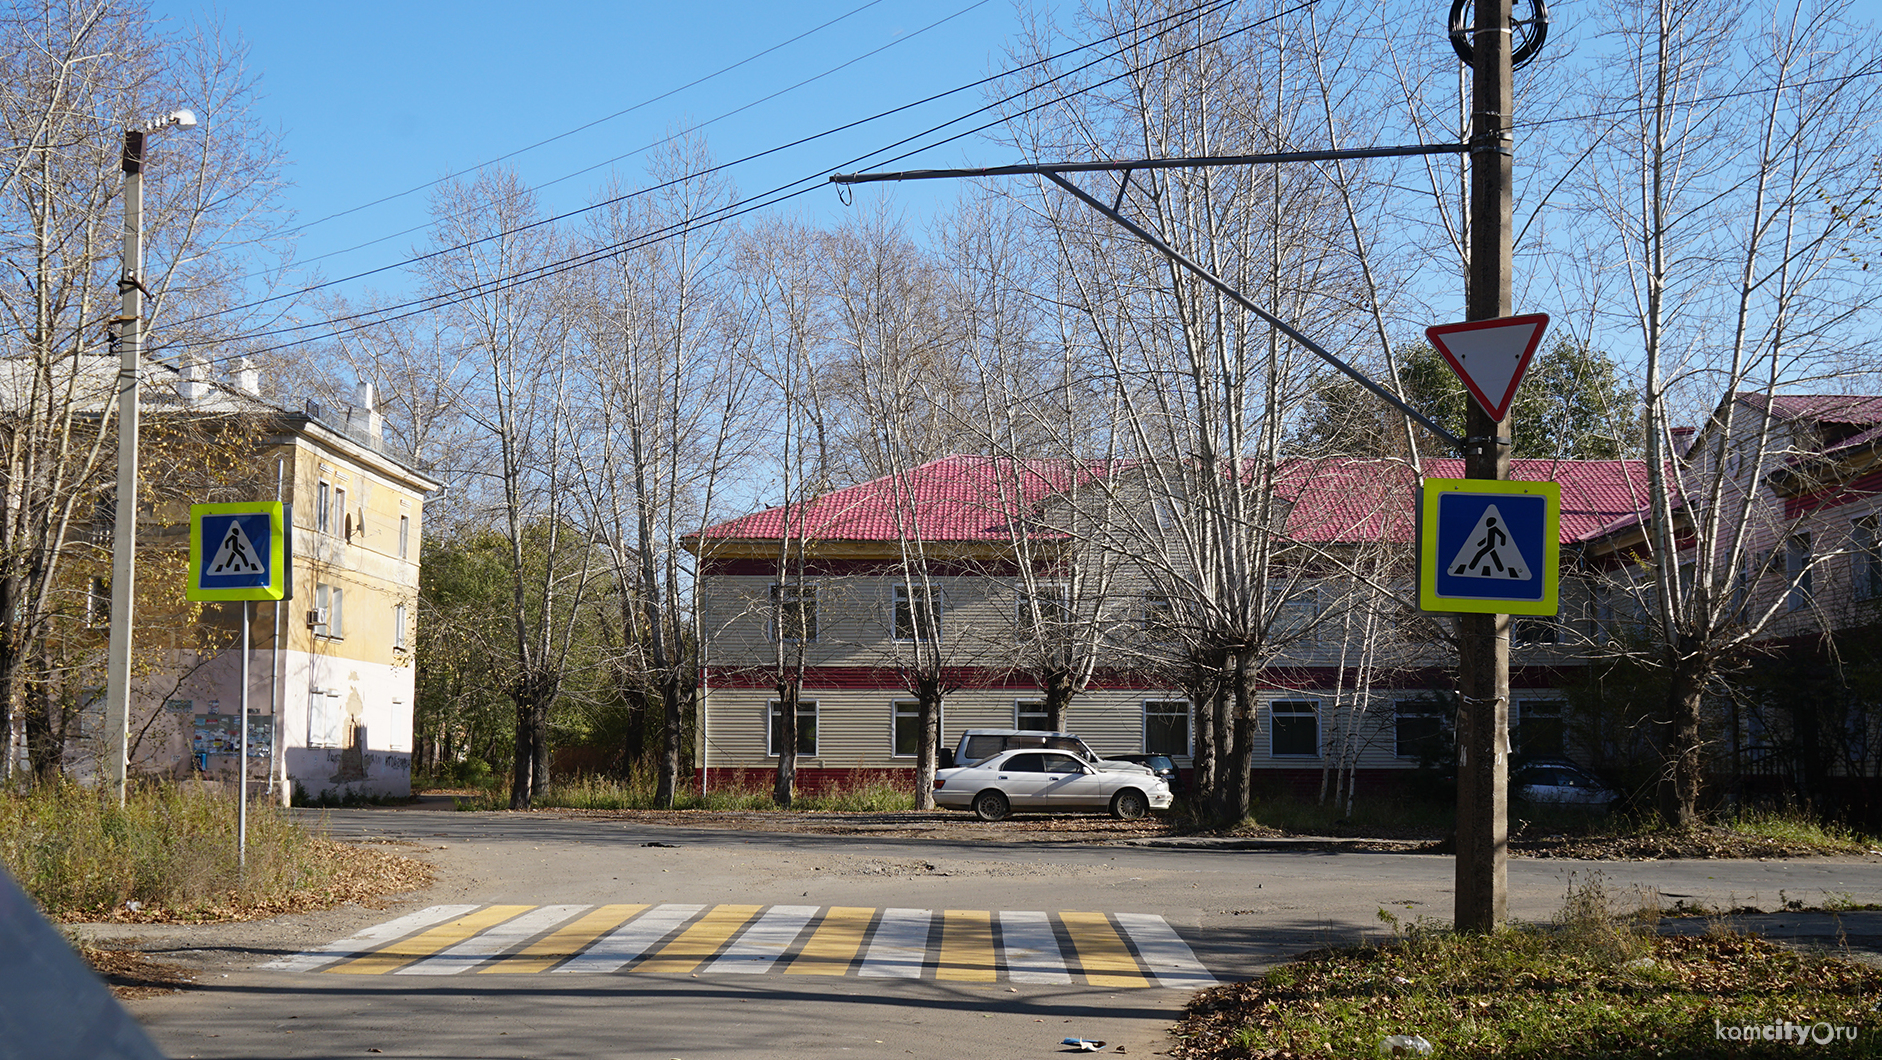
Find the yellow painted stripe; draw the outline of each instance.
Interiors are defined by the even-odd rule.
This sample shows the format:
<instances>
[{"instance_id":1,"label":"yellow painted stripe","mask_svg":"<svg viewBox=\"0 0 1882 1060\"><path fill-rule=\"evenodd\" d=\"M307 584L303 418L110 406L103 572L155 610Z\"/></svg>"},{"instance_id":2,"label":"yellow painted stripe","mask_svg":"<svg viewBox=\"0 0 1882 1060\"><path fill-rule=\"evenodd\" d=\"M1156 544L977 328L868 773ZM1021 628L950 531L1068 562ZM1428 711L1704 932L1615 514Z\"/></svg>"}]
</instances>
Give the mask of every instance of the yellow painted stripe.
<instances>
[{"instance_id":1,"label":"yellow painted stripe","mask_svg":"<svg viewBox=\"0 0 1882 1060\"><path fill-rule=\"evenodd\" d=\"M948 910L944 912L941 952L936 976L938 980L978 982L993 982L998 978L999 964L994 950L990 912L980 911Z\"/></svg>"},{"instance_id":2,"label":"yellow painted stripe","mask_svg":"<svg viewBox=\"0 0 1882 1060\"><path fill-rule=\"evenodd\" d=\"M1077 955L1077 963L1090 985L1114 987L1148 987L1151 983L1142 973L1140 966L1105 914L1089 912L1061 912L1059 918L1066 928Z\"/></svg>"},{"instance_id":3,"label":"yellow painted stripe","mask_svg":"<svg viewBox=\"0 0 1882 1060\"><path fill-rule=\"evenodd\" d=\"M613 904L599 907L517 953L501 959L478 971L482 973L541 973L577 954L588 945L632 917L650 908L647 904Z\"/></svg>"},{"instance_id":4,"label":"yellow painted stripe","mask_svg":"<svg viewBox=\"0 0 1882 1060\"><path fill-rule=\"evenodd\" d=\"M486 929L535 908L531 905L492 905L350 961L333 966L325 971L342 974L381 974L393 971L418 959L429 956L458 943Z\"/></svg>"},{"instance_id":5,"label":"yellow painted stripe","mask_svg":"<svg viewBox=\"0 0 1882 1060\"><path fill-rule=\"evenodd\" d=\"M710 958L745 924L764 907L756 905L720 905L713 908L669 944L634 968L635 972L670 973L688 973Z\"/></svg>"},{"instance_id":6,"label":"yellow painted stripe","mask_svg":"<svg viewBox=\"0 0 1882 1060\"><path fill-rule=\"evenodd\" d=\"M805 975L845 975L856 958L876 911L871 907L832 907L826 914L820 925L786 969L784 974Z\"/></svg>"}]
</instances>

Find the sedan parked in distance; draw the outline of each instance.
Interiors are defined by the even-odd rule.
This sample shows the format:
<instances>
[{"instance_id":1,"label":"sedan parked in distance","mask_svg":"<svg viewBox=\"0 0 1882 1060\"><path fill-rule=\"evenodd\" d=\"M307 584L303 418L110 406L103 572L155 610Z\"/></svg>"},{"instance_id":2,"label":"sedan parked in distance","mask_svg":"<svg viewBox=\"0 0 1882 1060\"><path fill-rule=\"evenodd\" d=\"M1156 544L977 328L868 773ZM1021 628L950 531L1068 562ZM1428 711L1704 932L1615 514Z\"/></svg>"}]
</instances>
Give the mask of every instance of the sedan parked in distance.
<instances>
[{"instance_id":1,"label":"sedan parked in distance","mask_svg":"<svg viewBox=\"0 0 1882 1060\"><path fill-rule=\"evenodd\" d=\"M1512 797L1534 804L1546 804L1597 809L1605 808L1619 800L1620 796L1600 780L1566 759L1532 759L1517 767L1510 776L1509 790Z\"/></svg>"},{"instance_id":2,"label":"sedan parked in distance","mask_svg":"<svg viewBox=\"0 0 1882 1060\"><path fill-rule=\"evenodd\" d=\"M1073 753L1051 750L1017 749L1006 751L973 765L941 770L935 774L934 798L939 807L973 810L982 821L999 821L1015 810L1054 811L1108 811L1115 817L1126 820L1141 818L1151 809L1168 809L1173 799L1167 784L1152 774L1100 770Z\"/></svg>"}]
</instances>

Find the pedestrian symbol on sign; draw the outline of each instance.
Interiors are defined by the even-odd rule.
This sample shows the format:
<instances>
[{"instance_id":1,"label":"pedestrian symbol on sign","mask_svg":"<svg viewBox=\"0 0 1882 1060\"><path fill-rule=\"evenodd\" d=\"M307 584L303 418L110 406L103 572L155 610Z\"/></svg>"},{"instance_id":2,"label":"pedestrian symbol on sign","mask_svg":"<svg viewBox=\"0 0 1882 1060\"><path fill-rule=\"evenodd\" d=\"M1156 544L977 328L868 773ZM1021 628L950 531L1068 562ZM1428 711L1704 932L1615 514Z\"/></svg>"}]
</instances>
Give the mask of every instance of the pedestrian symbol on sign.
<instances>
[{"instance_id":1,"label":"pedestrian symbol on sign","mask_svg":"<svg viewBox=\"0 0 1882 1060\"><path fill-rule=\"evenodd\" d=\"M1525 580L1531 577L1530 567L1507 531L1508 525L1495 504L1488 504L1451 563L1449 573L1457 577L1491 578Z\"/></svg>"},{"instance_id":2,"label":"pedestrian symbol on sign","mask_svg":"<svg viewBox=\"0 0 1882 1060\"><path fill-rule=\"evenodd\" d=\"M268 568L256 553L254 546L243 529L241 520L230 520L227 531L212 558L208 569L210 574L263 574Z\"/></svg>"}]
</instances>

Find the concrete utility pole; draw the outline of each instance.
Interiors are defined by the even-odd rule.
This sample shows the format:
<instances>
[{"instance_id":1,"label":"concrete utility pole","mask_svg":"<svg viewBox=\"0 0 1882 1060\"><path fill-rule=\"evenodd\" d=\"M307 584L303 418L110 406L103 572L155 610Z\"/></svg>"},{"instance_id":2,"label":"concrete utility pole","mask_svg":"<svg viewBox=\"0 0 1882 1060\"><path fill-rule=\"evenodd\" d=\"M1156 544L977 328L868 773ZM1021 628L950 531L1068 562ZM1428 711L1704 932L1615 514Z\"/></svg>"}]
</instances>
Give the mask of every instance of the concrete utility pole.
<instances>
[{"instance_id":1,"label":"concrete utility pole","mask_svg":"<svg viewBox=\"0 0 1882 1060\"><path fill-rule=\"evenodd\" d=\"M1454 924L1459 931L1491 931L1507 918L1507 809L1510 616L1466 613L1459 616L1458 787ZM1472 39L1472 120L1470 142L1469 259L1466 298L1466 320L1505 318L1512 313L1512 0L1475 0ZM1474 401L1466 401L1465 478L1508 480L1510 463L1507 421L1497 421Z\"/></svg>"},{"instance_id":2,"label":"concrete utility pole","mask_svg":"<svg viewBox=\"0 0 1882 1060\"><path fill-rule=\"evenodd\" d=\"M134 554L136 541L139 396L143 318L142 173L146 134L168 127L190 128L197 124L192 111L181 110L125 131L122 158L124 210L119 316L113 321L121 363L118 379L118 410L117 487L114 516L111 591L111 616L108 638L104 777L120 806L124 801L128 770L129 688L133 624Z\"/></svg>"}]
</instances>

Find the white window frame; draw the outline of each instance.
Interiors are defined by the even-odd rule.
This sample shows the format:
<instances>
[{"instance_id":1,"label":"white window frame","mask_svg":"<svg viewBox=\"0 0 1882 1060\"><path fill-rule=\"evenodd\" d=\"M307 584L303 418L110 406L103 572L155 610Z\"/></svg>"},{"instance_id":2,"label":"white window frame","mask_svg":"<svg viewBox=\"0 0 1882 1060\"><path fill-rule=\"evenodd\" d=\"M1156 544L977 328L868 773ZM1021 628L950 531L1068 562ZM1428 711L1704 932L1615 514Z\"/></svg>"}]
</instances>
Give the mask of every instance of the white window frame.
<instances>
[{"instance_id":1,"label":"white window frame","mask_svg":"<svg viewBox=\"0 0 1882 1060\"><path fill-rule=\"evenodd\" d=\"M818 700L799 698L797 705L799 750L796 757L800 760L807 758L818 758L821 738L820 711ZM767 758L781 757L774 743L775 732L774 719L778 717L782 703L780 699L767 700L763 718ZM807 713L812 723L811 750L807 752L801 749L803 741L802 722Z\"/></svg>"},{"instance_id":2,"label":"white window frame","mask_svg":"<svg viewBox=\"0 0 1882 1060\"><path fill-rule=\"evenodd\" d=\"M1049 716L1046 699L1041 697L1015 699L1013 710L1013 728L1023 730L1035 729L1044 730ZM1042 719L1039 725L1028 725L1023 718L1029 715ZM1029 711L1025 709L1028 704L1036 705L1036 710Z\"/></svg>"},{"instance_id":3,"label":"white window frame","mask_svg":"<svg viewBox=\"0 0 1882 1060\"><path fill-rule=\"evenodd\" d=\"M898 582L891 586L890 611L890 632L892 640L898 643L915 643L919 633L914 606L911 602L910 588L906 583ZM938 586L930 585L925 592L927 604L932 613L934 626L934 643L941 643L944 638L944 595ZM902 617L905 612L908 616L908 636L903 636ZM923 592L922 586L915 586L916 593Z\"/></svg>"},{"instance_id":4,"label":"white window frame","mask_svg":"<svg viewBox=\"0 0 1882 1060\"><path fill-rule=\"evenodd\" d=\"M320 748L334 748L342 746L341 724L344 719L341 707L339 689L324 689L309 687L308 746Z\"/></svg>"},{"instance_id":5,"label":"white window frame","mask_svg":"<svg viewBox=\"0 0 1882 1060\"><path fill-rule=\"evenodd\" d=\"M398 540L397 545L399 559L406 560L410 558L409 543L411 519L409 515L402 514L399 518Z\"/></svg>"},{"instance_id":6,"label":"white window frame","mask_svg":"<svg viewBox=\"0 0 1882 1060\"><path fill-rule=\"evenodd\" d=\"M1320 701L1316 699L1277 699L1268 703L1270 745L1269 754L1271 759L1302 761L1317 760L1323 757L1324 734L1321 729L1319 711ZM1314 722L1314 750L1310 753L1283 753L1275 751L1274 742L1277 729L1276 714L1290 718L1311 717ZM1306 705L1311 709L1304 711L1276 711L1281 705Z\"/></svg>"},{"instance_id":7,"label":"white window frame","mask_svg":"<svg viewBox=\"0 0 1882 1060\"><path fill-rule=\"evenodd\" d=\"M1535 708L1546 706L1553 708L1552 712L1537 713L1538 718L1554 720L1562 726L1561 747L1542 757L1553 757L1567 752L1567 733L1566 728L1567 702L1560 698L1530 698L1516 701L1515 715L1513 719L1512 750L1521 754L1525 737L1522 728Z\"/></svg>"},{"instance_id":8,"label":"white window frame","mask_svg":"<svg viewBox=\"0 0 1882 1060\"><path fill-rule=\"evenodd\" d=\"M350 516L346 504L346 491L345 487L335 486L333 490L333 519L332 528L334 533L342 535L344 539L350 540L352 530Z\"/></svg>"},{"instance_id":9,"label":"white window frame","mask_svg":"<svg viewBox=\"0 0 1882 1060\"><path fill-rule=\"evenodd\" d=\"M1030 593L1023 582L1015 588L1015 627L1024 633L1035 633L1039 631L1032 623L1033 608L1028 606L1030 601L1037 600L1039 614L1049 631L1054 625L1063 626L1071 621L1072 613L1069 584L1061 581L1036 581Z\"/></svg>"},{"instance_id":10,"label":"white window frame","mask_svg":"<svg viewBox=\"0 0 1882 1060\"><path fill-rule=\"evenodd\" d=\"M1851 552L1852 556L1851 589L1853 598L1866 601L1882 599L1882 513L1872 512L1851 520Z\"/></svg>"},{"instance_id":11,"label":"white window frame","mask_svg":"<svg viewBox=\"0 0 1882 1060\"><path fill-rule=\"evenodd\" d=\"M770 605L768 624L770 637L775 641L812 644L817 643L819 634L818 583L806 581L800 584L795 582L773 583L769 589L768 601ZM779 627L785 608L794 605L798 608L800 616L799 628L806 634L802 637L784 636ZM803 619L803 609L808 604L808 620ZM793 594L795 599L785 599L786 594Z\"/></svg>"},{"instance_id":12,"label":"white window frame","mask_svg":"<svg viewBox=\"0 0 1882 1060\"><path fill-rule=\"evenodd\" d=\"M1393 752L1395 758L1407 760L1419 759L1421 755L1414 751L1408 754L1402 743L1398 723L1401 718L1435 718L1438 725L1437 740L1442 742L1446 734L1442 705L1435 701L1414 698L1393 700ZM1414 711L1401 711L1401 707L1416 706L1424 709Z\"/></svg>"},{"instance_id":13,"label":"white window frame","mask_svg":"<svg viewBox=\"0 0 1882 1060\"><path fill-rule=\"evenodd\" d=\"M1790 535L1786 538L1782 547L1786 577L1786 610L1792 612L1807 609L1812 602L1814 569L1812 564L1813 544L1811 536L1807 531Z\"/></svg>"},{"instance_id":14,"label":"white window frame","mask_svg":"<svg viewBox=\"0 0 1882 1060\"><path fill-rule=\"evenodd\" d=\"M1141 715L1142 726L1140 744L1142 751L1147 754L1163 754L1186 757L1192 756L1194 748L1194 717L1193 704L1186 698L1143 699ZM1153 713L1159 716L1174 716L1179 712L1171 710L1152 711L1153 705L1167 707L1173 704L1180 704L1184 730L1184 747L1181 751L1153 750L1149 742L1150 720Z\"/></svg>"},{"instance_id":15,"label":"white window frame","mask_svg":"<svg viewBox=\"0 0 1882 1060\"><path fill-rule=\"evenodd\" d=\"M400 603L394 605L394 617L393 646L395 650L407 650L407 636L406 629L408 617L406 604Z\"/></svg>"},{"instance_id":16,"label":"white window frame","mask_svg":"<svg viewBox=\"0 0 1882 1060\"><path fill-rule=\"evenodd\" d=\"M1169 641L1176 637L1175 607L1171 597L1166 593L1150 592L1145 594L1143 604L1142 628L1147 638L1156 641Z\"/></svg>"},{"instance_id":17,"label":"white window frame","mask_svg":"<svg viewBox=\"0 0 1882 1060\"><path fill-rule=\"evenodd\" d=\"M891 759L912 760L919 757L920 700L916 698L901 697L891 701L889 742ZM914 752L904 753L897 750L897 726L902 718L909 718L918 730L916 734L917 748ZM938 705L937 728L940 745L945 747L945 701Z\"/></svg>"},{"instance_id":18,"label":"white window frame","mask_svg":"<svg viewBox=\"0 0 1882 1060\"><path fill-rule=\"evenodd\" d=\"M315 506L315 530L319 533L329 533L332 523L332 486L328 481L322 480L317 483Z\"/></svg>"},{"instance_id":19,"label":"white window frame","mask_svg":"<svg viewBox=\"0 0 1882 1060\"><path fill-rule=\"evenodd\" d=\"M315 590L315 609L326 613L326 621L315 625L314 630L316 638L335 640L344 639L344 596L342 587L325 583L317 583Z\"/></svg>"}]
</instances>

